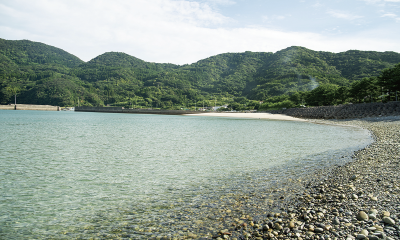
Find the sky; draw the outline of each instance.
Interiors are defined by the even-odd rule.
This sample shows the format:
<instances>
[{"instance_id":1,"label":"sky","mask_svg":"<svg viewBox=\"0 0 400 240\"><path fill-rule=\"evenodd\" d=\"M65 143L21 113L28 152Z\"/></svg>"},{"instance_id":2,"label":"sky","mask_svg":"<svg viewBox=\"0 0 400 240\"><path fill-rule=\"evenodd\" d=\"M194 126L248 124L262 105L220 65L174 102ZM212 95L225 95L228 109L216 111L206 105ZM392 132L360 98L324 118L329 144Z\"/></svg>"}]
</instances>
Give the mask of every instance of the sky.
<instances>
[{"instance_id":1,"label":"sky","mask_svg":"<svg viewBox=\"0 0 400 240\"><path fill-rule=\"evenodd\" d=\"M84 61L88 61L106 52L123 52L149 62L182 64L190 64L217 54L232 52L276 52L291 46L302 46L316 51L343 52L348 50L389 51L400 52L400 0L253 0L0 0L0 38L8 40L20 40L25 39L46 44L60 48L78 57Z\"/></svg>"}]
</instances>

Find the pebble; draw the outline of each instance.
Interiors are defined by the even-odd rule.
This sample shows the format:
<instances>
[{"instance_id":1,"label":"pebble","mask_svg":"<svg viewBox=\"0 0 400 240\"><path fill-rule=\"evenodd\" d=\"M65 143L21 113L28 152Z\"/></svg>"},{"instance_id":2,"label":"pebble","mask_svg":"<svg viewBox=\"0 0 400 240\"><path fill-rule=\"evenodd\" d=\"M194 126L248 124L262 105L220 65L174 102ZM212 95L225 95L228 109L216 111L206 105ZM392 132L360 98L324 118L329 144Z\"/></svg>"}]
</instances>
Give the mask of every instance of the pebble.
<instances>
[{"instance_id":1,"label":"pebble","mask_svg":"<svg viewBox=\"0 0 400 240\"><path fill-rule=\"evenodd\" d=\"M368 221L369 219L368 215L363 211L360 211L357 215L357 217L356 215L357 220L362 221Z\"/></svg>"},{"instance_id":2,"label":"pebble","mask_svg":"<svg viewBox=\"0 0 400 240\"><path fill-rule=\"evenodd\" d=\"M366 239L366 236L362 234L358 234L356 238L362 240L362 239Z\"/></svg>"},{"instance_id":3,"label":"pebble","mask_svg":"<svg viewBox=\"0 0 400 240\"><path fill-rule=\"evenodd\" d=\"M390 217L390 212L386 211L383 211L382 213L383 217Z\"/></svg>"},{"instance_id":4,"label":"pebble","mask_svg":"<svg viewBox=\"0 0 400 240\"><path fill-rule=\"evenodd\" d=\"M395 222L392 218L388 217L384 217L382 218L383 222L384 222L391 225L395 225Z\"/></svg>"},{"instance_id":5,"label":"pebble","mask_svg":"<svg viewBox=\"0 0 400 240\"><path fill-rule=\"evenodd\" d=\"M366 236L368 236L369 232L368 231L364 229L365 230L363 230L359 233Z\"/></svg>"}]
</instances>

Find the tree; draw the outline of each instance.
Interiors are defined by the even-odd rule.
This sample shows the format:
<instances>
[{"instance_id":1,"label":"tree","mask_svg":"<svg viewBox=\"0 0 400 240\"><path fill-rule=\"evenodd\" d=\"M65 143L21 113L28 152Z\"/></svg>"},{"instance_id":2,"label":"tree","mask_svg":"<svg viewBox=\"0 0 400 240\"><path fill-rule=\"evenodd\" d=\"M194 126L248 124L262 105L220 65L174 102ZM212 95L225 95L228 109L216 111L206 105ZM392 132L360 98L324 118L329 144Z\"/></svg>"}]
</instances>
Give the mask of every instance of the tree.
<instances>
[{"instance_id":1,"label":"tree","mask_svg":"<svg viewBox=\"0 0 400 240\"><path fill-rule=\"evenodd\" d=\"M349 91L350 96L358 102L365 101L368 97L370 102L371 101L378 95L379 95L379 87L377 83L377 78L373 77L369 77L371 78L363 78L362 80L353 82Z\"/></svg>"},{"instance_id":2,"label":"tree","mask_svg":"<svg viewBox=\"0 0 400 240\"><path fill-rule=\"evenodd\" d=\"M337 93L337 99L339 104L342 104L346 103L346 102L348 98L349 92L349 88L346 86L342 86L338 88Z\"/></svg>"},{"instance_id":3,"label":"tree","mask_svg":"<svg viewBox=\"0 0 400 240\"><path fill-rule=\"evenodd\" d=\"M315 106L320 106L335 105L337 102L337 92L339 88L340 87L334 84L323 84L308 93L305 99L308 105Z\"/></svg>"},{"instance_id":4,"label":"tree","mask_svg":"<svg viewBox=\"0 0 400 240\"><path fill-rule=\"evenodd\" d=\"M8 86L7 88L6 86L6 91L10 92L11 94L15 96L15 106L16 104L16 96L20 91L21 90L19 86Z\"/></svg>"},{"instance_id":5,"label":"tree","mask_svg":"<svg viewBox=\"0 0 400 240\"><path fill-rule=\"evenodd\" d=\"M383 70L378 78L378 84L386 90L393 91L400 91L400 63L396 65L395 66L395 67Z\"/></svg>"}]
</instances>

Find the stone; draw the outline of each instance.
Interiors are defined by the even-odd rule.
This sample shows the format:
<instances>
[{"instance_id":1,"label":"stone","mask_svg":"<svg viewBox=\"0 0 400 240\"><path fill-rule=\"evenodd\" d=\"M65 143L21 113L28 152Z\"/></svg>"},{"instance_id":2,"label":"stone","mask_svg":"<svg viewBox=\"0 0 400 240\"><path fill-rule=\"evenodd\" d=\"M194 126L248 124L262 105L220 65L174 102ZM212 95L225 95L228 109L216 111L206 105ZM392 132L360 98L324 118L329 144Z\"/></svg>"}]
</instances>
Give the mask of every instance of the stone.
<instances>
[{"instance_id":1,"label":"stone","mask_svg":"<svg viewBox=\"0 0 400 240\"><path fill-rule=\"evenodd\" d=\"M392 218L388 217L384 217L382 218L383 222L387 223L385 224L395 225L395 222Z\"/></svg>"},{"instance_id":2,"label":"stone","mask_svg":"<svg viewBox=\"0 0 400 240\"><path fill-rule=\"evenodd\" d=\"M369 210L369 214L376 214L374 215L378 214L378 211L376 209L373 208Z\"/></svg>"},{"instance_id":3,"label":"stone","mask_svg":"<svg viewBox=\"0 0 400 240\"><path fill-rule=\"evenodd\" d=\"M350 178L350 180L354 180L353 181L357 179L359 177L356 175L352 175Z\"/></svg>"},{"instance_id":4,"label":"stone","mask_svg":"<svg viewBox=\"0 0 400 240\"><path fill-rule=\"evenodd\" d=\"M365 229L364 229L359 233L366 236L368 236L369 232Z\"/></svg>"},{"instance_id":5,"label":"stone","mask_svg":"<svg viewBox=\"0 0 400 240\"><path fill-rule=\"evenodd\" d=\"M377 230L375 231L379 231L382 232L383 231L383 227L382 227L378 225L374 225L373 227Z\"/></svg>"},{"instance_id":6,"label":"stone","mask_svg":"<svg viewBox=\"0 0 400 240\"><path fill-rule=\"evenodd\" d=\"M369 235L367 236L369 240L379 240L379 237L378 237L374 235Z\"/></svg>"},{"instance_id":7,"label":"stone","mask_svg":"<svg viewBox=\"0 0 400 240\"><path fill-rule=\"evenodd\" d=\"M290 231L290 229L289 228L285 228L283 231L283 232L286 236Z\"/></svg>"},{"instance_id":8,"label":"stone","mask_svg":"<svg viewBox=\"0 0 400 240\"><path fill-rule=\"evenodd\" d=\"M338 218L334 218L333 222L331 222L335 225L340 225L340 220Z\"/></svg>"},{"instance_id":9,"label":"stone","mask_svg":"<svg viewBox=\"0 0 400 240\"><path fill-rule=\"evenodd\" d=\"M330 225L326 225L324 229L328 231L330 231L332 228L332 226Z\"/></svg>"},{"instance_id":10,"label":"stone","mask_svg":"<svg viewBox=\"0 0 400 240\"><path fill-rule=\"evenodd\" d=\"M315 233L311 231L307 231L306 234L306 235L311 236L315 235L313 234Z\"/></svg>"},{"instance_id":11,"label":"stone","mask_svg":"<svg viewBox=\"0 0 400 240\"><path fill-rule=\"evenodd\" d=\"M290 221L289 223L289 227L292 228L294 228L296 226L294 222L295 221Z\"/></svg>"},{"instance_id":12,"label":"stone","mask_svg":"<svg viewBox=\"0 0 400 240\"><path fill-rule=\"evenodd\" d=\"M271 228L267 225L269 224L267 224L263 226L263 231L267 231Z\"/></svg>"},{"instance_id":13,"label":"stone","mask_svg":"<svg viewBox=\"0 0 400 240\"><path fill-rule=\"evenodd\" d=\"M356 239L363 240L361 239L366 239L366 236L362 234L358 234L356 238Z\"/></svg>"},{"instance_id":14,"label":"stone","mask_svg":"<svg viewBox=\"0 0 400 240\"><path fill-rule=\"evenodd\" d=\"M283 228L279 223L275 223L274 226L275 229L278 230L282 230Z\"/></svg>"},{"instance_id":15,"label":"stone","mask_svg":"<svg viewBox=\"0 0 400 240\"><path fill-rule=\"evenodd\" d=\"M363 211L360 211L357 215L357 217L356 215L357 220L362 221L368 221L369 219L368 215Z\"/></svg>"},{"instance_id":16,"label":"stone","mask_svg":"<svg viewBox=\"0 0 400 240\"><path fill-rule=\"evenodd\" d=\"M318 227L314 229L314 232L319 233L325 232L324 231L324 229L322 228L318 228Z\"/></svg>"},{"instance_id":17,"label":"stone","mask_svg":"<svg viewBox=\"0 0 400 240\"><path fill-rule=\"evenodd\" d=\"M375 232L376 233L372 234L378 237L383 239L386 238L386 234L382 232L377 232L379 233Z\"/></svg>"},{"instance_id":18,"label":"stone","mask_svg":"<svg viewBox=\"0 0 400 240\"><path fill-rule=\"evenodd\" d=\"M382 214L383 217L390 217L390 212L387 211L383 211Z\"/></svg>"},{"instance_id":19,"label":"stone","mask_svg":"<svg viewBox=\"0 0 400 240\"><path fill-rule=\"evenodd\" d=\"M359 197L355 194L352 194L351 198L354 200L357 200L358 198Z\"/></svg>"},{"instance_id":20,"label":"stone","mask_svg":"<svg viewBox=\"0 0 400 240\"><path fill-rule=\"evenodd\" d=\"M195 238L193 239L197 238L197 235L193 233L189 232L188 231L187 236L190 238Z\"/></svg>"}]
</instances>

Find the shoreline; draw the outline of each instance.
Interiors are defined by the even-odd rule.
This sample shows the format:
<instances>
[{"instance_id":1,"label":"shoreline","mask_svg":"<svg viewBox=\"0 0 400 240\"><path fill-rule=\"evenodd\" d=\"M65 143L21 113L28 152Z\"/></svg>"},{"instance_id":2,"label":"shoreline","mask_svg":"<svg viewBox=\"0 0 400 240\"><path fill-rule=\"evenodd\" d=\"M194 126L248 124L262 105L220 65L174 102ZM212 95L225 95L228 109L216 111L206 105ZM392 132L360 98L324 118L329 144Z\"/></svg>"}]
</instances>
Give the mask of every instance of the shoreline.
<instances>
[{"instance_id":1,"label":"shoreline","mask_svg":"<svg viewBox=\"0 0 400 240\"><path fill-rule=\"evenodd\" d=\"M311 120L312 123L359 127L369 130L375 141L368 146L355 152L352 161L341 165L318 170L312 173L312 178L303 182L304 188L296 199L292 199L281 205L280 210L275 213L271 212L263 219L254 220L252 216L242 219L242 222L233 223L233 227L214 233L213 238L222 239L229 237L229 239L328 239L341 239L351 240L358 239L369 239L373 240L384 239L400 239L400 179L399 175L400 169L400 117L396 116L359 119L337 120Z\"/></svg>"},{"instance_id":2,"label":"shoreline","mask_svg":"<svg viewBox=\"0 0 400 240\"><path fill-rule=\"evenodd\" d=\"M184 114L182 115L189 116L197 116L218 117L225 117L238 118L259 119L274 120L295 121L308 121L308 120L289 116L282 114L261 113L251 113L231 112L204 112L200 113Z\"/></svg>"},{"instance_id":3,"label":"shoreline","mask_svg":"<svg viewBox=\"0 0 400 240\"><path fill-rule=\"evenodd\" d=\"M238 191L224 197L222 201L212 201L212 205L217 205L219 210L214 212L214 227L209 227L209 234L199 233L189 228L176 237L165 239L215 239L219 240L228 239L234 240L243 239L295 239L302 240L307 239L337 240L342 239L351 240L362 239L378 240L382 239L393 240L400 240L400 116L388 116L357 119L326 120L322 119L307 119L289 118L294 121L300 120L316 124L324 124L362 128L369 131L374 141L369 145L352 153L350 161L316 169L297 179L290 179L280 187L268 189L261 193L257 192L246 192ZM253 113L234 113L230 114L222 113L207 114L201 113L194 116L230 117L281 120L288 120L281 115L273 118L267 114L263 116Z\"/></svg>"}]
</instances>

